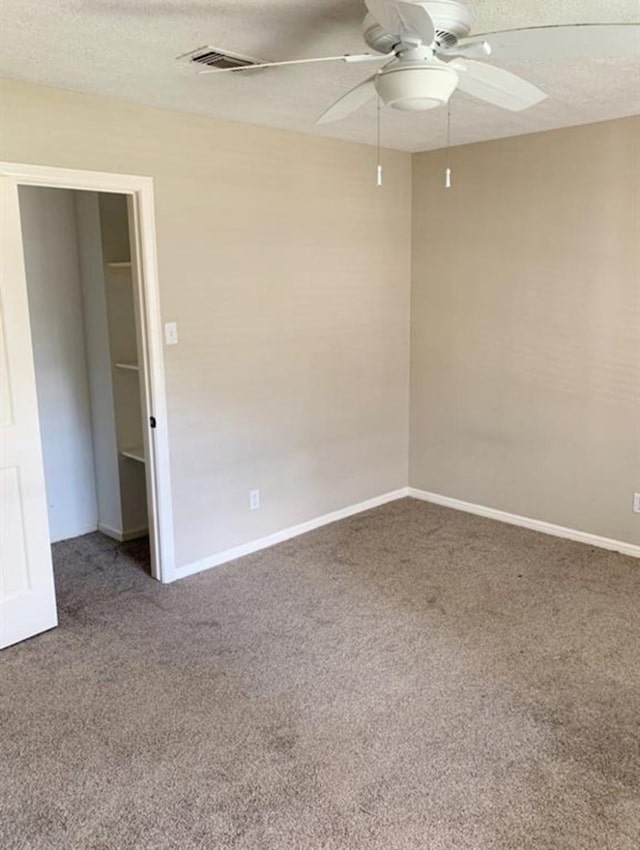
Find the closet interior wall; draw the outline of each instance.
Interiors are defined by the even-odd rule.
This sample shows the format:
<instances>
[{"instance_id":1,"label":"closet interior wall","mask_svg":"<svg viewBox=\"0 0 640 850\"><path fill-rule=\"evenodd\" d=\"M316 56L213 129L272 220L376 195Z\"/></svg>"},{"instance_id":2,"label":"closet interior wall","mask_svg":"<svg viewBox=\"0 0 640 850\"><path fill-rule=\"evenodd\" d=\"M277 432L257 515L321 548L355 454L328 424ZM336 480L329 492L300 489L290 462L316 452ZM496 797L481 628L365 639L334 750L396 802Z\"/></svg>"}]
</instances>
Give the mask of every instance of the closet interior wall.
<instances>
[{"instance_id":1,"label":"closet interior wall","mask_svg":"<svg viewBox=\"0 0 640 850\"><path fill-rule=\"evenodd\" d=\"M137 321L131 266L127 197L119 195L24 186L19 190L41 434L49 512L50 535L52 542L99 530L121 541L147 534L147 505L143 445Z\"/></svg>"}]
</instances>

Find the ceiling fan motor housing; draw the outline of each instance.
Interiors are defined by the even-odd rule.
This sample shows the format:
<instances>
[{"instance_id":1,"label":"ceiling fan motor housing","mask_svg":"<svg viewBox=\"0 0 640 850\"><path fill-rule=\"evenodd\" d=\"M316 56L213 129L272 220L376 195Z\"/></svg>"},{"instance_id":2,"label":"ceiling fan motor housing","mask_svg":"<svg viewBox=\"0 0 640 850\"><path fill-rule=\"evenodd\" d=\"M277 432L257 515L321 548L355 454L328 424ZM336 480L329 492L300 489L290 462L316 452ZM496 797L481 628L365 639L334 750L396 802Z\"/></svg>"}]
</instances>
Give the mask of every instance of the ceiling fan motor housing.
<instances>
[{"instance_id":1,"label":"ceiling fan motor housing","mask_svg":"<svg viewBox=\"0 0 640 850\"><path fill-rule=\"evenodd\" d=\"M427 11L433 20L436 32L436 42L443 47L455 45L459 40L468 36L471 30L472 19L469 11L464 4L455 0L428 0L420 3Z\"/></svg>"},{"instance_id":2,"label":"ceiling fan motor housing","mask_svg":"<svg viewBox=\"0 0 640 850\"><path fill-rule=\"evenodd\" d=\"M427 63L415 63L405 62L390 67L379 74L374 81L378 94L386 105L404 111L423 111L445 105L457 87L458 76L455 70L444 63L436 62Z\"/></svg>"},{"instance_id":3,"label":"ceiling fan motor housing","mask_svg":"<svg viewBox=\"0 0 640 850\"><path fill-rule=\"evenodd\" d=\"M391 53L399 42L399 38L392 34L387 33L372 15L367 14L363 23L363 37L368 46L372 49L384 55Z\"/></svg>"},{"instance_id":4,"label":"ceiling fan motor housing","mask_svg":"<svg viewBox=\"0 0 640 850\"><path fill-rule=\"evenodd\" d=\"M425 8L431 17L436 31L435 44L444 47L450 47L454 45L461 39L469 35L472 23L470 13L464 4L453 0L427 0L417 3ZM388 54L400 45L401 41L397 33L389 33L384 28L372 15L366 14L363 25L363 37L369 47L379 53Z\"/></svg>"}]
</instances>

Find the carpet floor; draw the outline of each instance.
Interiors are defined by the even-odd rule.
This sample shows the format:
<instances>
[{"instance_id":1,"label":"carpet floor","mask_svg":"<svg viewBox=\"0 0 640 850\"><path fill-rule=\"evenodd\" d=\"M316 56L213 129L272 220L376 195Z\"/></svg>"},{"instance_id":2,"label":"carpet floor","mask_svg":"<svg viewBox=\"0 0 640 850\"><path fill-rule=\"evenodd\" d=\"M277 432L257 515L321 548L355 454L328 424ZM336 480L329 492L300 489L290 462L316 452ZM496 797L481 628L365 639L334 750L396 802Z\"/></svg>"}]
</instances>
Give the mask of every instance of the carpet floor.
<instances>
[{"instance_id":1,"label":"carpet floor","mask_svg":"<svg viewBox=\"0 0 640 850\"><path fill-rule=\"evenodd\" d=\"M95 533L53 547L61 627L5 651L0 658L2 846L5 850L289 850L636 850L640 845L640 564L630 558L411 500L402 499L168 587L148 578L143 545L119 546Z\"/></svg>"}]
</instances>

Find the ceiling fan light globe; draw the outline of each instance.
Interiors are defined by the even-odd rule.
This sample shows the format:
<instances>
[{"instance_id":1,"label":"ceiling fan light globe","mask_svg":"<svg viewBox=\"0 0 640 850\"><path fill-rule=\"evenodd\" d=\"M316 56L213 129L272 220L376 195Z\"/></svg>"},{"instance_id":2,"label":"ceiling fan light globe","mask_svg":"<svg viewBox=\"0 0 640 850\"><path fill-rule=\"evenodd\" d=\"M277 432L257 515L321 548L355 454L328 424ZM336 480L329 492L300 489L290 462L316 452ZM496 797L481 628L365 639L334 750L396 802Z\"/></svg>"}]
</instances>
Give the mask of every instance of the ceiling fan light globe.
<instances>
[{"instance_id":1,"label":"ceiling fan light globe","mask_svg":"<svg viewBox=\"0 0 640 850\"><path fill-rule=\"evenodd\" d=\"M442 106L445 102L444 101L432 98L414 98L410 99L404 99L391 104L389 105L393 108L401 111L414 112L424 111Z\"/></svg>"},{"instance_id":2,"label":"ceiling fan light globe","mask_svg":"<svg viewBox=\"0 0 640 850\"><path fill-rule=\"evenodd\" d=\"M379 96L387 106L404 111L424 111L447 104L458 84L458 76L454 69L444 64L407 65L391 68L381 73L375 80L375 86Z\"/></svg>"}]
</instances>

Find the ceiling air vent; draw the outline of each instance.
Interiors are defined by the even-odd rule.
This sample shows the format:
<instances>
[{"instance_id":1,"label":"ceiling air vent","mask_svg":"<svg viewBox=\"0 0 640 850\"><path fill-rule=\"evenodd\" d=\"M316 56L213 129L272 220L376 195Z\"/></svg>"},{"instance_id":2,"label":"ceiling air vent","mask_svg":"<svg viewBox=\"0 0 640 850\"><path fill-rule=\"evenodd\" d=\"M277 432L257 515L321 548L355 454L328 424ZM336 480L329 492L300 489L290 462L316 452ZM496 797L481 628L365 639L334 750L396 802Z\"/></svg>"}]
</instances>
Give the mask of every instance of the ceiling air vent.
<instances>
[{"instance_id":1,"label":"ceiling air vent","mask_svg":"<svg viewBox=\"0 0 640 850\"><path fill-rule=\"evenodd\" d=\"M239 54L232 53L210 46L205 46L178 57L178 59L186 61L190 64L195 64L221 70L242 68L259 64L261 60Z\"/></svg>"}]
</instances>

